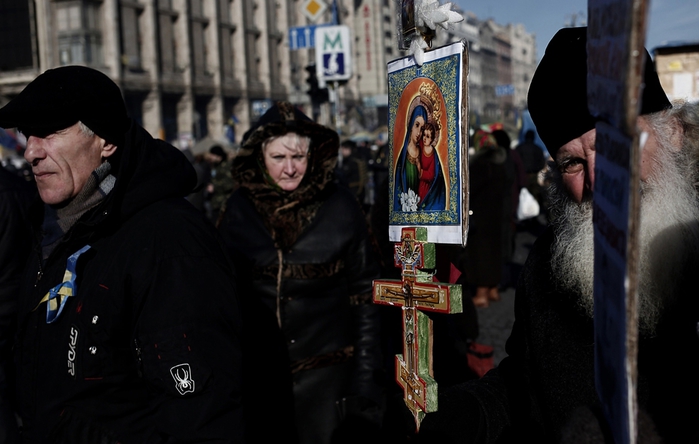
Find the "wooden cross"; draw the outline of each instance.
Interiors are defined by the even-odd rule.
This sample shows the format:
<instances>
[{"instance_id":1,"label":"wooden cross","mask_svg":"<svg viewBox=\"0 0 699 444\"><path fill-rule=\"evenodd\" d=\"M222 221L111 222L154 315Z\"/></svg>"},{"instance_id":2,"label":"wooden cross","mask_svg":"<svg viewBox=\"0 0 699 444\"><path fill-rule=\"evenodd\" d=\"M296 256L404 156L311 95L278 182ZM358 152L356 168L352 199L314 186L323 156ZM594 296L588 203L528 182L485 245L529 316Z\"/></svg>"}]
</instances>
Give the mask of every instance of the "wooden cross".
<instances>
[{"instance_id":1,"label":"wooden cross","mask_svg":"<svg viewBox=\"0 0 699 444\"><path fill-rule=\"evenodd\" d=\"M373 285L373 301L377 304L401 307L403 324L403 355L396 355L396 381L402 387L404 394L404 401L414 416L417 430L426 414L437 410L437 383L433 377L432 352L433 339L431 319L421 311L444 313L462 313L462 294L460 285L433 282L432 277L436 261L435 244L427 243L427 229L423 227L402 228L401 241L395 244L395 265L402 268L402 280L374 280Z\"/></svg>"}]
</instances>

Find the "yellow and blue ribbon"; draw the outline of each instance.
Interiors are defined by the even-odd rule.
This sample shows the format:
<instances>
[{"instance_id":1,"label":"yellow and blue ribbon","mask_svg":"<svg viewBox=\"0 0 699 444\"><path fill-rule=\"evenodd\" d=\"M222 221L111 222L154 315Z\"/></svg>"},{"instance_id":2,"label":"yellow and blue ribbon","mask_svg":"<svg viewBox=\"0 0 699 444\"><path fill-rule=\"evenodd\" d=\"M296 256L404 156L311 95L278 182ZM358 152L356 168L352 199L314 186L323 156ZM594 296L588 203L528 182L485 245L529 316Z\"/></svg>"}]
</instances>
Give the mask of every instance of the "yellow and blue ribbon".
<instances>
[{"instance_id":1,"label":"yellow and blue ribbon","mask_svg":"<svg viewBox=\"0 0 699 444\"><path fill-rule=\"evenodd\" d=\"M49 291L42 299L38 305L47 302L46 324L49 324L54 322L61 314L68 298L77 294L76 279L76 264L78 259L81 254L90 249L90 245L86 245L68 258L66 268L62 282L49 290Z\"/></svg>"}]
</instances>

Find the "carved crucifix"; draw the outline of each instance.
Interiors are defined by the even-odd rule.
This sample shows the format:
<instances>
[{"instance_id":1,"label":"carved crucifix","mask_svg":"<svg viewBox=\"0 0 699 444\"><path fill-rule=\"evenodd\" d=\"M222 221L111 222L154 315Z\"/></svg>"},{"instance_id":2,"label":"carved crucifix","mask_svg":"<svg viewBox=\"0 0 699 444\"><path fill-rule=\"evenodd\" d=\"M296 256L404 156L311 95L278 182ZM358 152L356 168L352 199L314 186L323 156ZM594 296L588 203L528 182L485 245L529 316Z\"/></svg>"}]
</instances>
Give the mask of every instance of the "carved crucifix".
<instances>
[{"instance_id":1,"label":"carved crucifix","mask_svg":"<svg viewBox=\"0 0 699 444\"><path fill-rule=\"evenodd\" d=\"M423 227L402 228L401 241L395 244L395 265L402 268L402 280L374 280L373 285L373 299L376 304L402 307L403 333L403 355L396 355L396 381L402 387L404 394L404 401L414 416L417 430L426 413L437 411L437 383L433 378L432 355L432 321L423 311L442 313L458 313L462 311L462 297L461 286L432 281L436 259L435 244L427 243L427 229Z\"/></svg>"}]
</instances>

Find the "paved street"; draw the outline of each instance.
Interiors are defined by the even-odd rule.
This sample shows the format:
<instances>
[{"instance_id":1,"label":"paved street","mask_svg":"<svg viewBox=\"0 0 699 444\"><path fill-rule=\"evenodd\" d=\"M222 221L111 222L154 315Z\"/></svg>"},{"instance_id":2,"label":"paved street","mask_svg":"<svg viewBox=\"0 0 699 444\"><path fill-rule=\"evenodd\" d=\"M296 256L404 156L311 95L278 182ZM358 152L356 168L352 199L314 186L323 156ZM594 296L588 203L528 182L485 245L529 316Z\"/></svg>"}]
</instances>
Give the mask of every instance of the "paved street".
<instances>
[{"instance_id":1,"label":"paved street","mask_svg":"<svg viewBox=\"0 0 699 444\"><path fill-rule=\"evenodd\" d=\"M514 287L509 287L501 293L501 300L497 302L491 302L488 308L477 308L479 324L479 336L476 342L493 346L494 350L494 364L496 365L506 356L505 349L505 343L510 333L514 320L514 297L515 291ZM523 265L536 236L529 231L518 231L515 241L515 250L511 267L514 282L519 271ZM544 217L540 217L542 222Z\"/></svg>"}]
</instances>

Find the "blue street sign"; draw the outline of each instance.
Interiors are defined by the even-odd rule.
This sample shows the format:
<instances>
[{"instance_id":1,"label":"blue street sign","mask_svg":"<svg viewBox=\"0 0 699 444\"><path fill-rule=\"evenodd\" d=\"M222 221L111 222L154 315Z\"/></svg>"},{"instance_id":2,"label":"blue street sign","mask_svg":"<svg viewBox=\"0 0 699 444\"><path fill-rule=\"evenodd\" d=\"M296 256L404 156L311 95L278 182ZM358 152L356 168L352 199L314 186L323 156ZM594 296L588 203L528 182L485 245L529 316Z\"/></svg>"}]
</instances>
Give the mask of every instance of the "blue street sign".
<instances>
[{"instance_id":1,"label":"blue street sign","mask_svg":"<svg viewBox=\"0 0 699 444\"><path fill-rule=\"evenodd\" d=\"M497 96L510 96L514 95L515 91L514 86L511 84L505 84L501 85L496 85L495 90L496 97Z\"/></svg>"},{"instance_id":2,"label":"blue street sign","mask_svg":"<svg viewBox=\"0 0 699 444\"><path fill-rule=\"evenodd\" d=\"M315 41L314 43L316 25L308 25L310 26L292 27L289 30L289 45L291 50L294 50L306 48L311 48L315 47Z\"/></svg>"}]
</instances>

